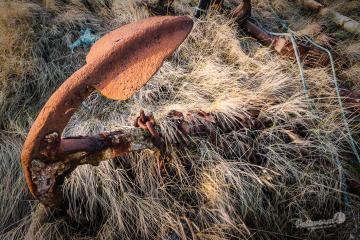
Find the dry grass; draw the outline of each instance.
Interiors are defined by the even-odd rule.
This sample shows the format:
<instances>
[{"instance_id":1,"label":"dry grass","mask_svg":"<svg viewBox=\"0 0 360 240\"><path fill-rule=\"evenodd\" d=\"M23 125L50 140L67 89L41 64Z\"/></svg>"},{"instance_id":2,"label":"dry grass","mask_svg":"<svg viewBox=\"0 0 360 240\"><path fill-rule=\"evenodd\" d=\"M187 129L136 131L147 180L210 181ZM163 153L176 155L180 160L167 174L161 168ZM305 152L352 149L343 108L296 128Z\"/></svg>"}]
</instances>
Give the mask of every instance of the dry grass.
<instances>
[{"instance_id":1,"label":"dry grass","mask_svg":"<svg viewBox=\"0 0 360 240\"><path fill-rule=\"evenodd\" d=\"M31 74L35 66L32 60L31 53L31 48L33 44L33 39L34 35L33 30L33 25L34 17L32 13L36 14L37 9L37 5L28 3L12 2L0 2L0 70L0 112L1 116L0 123L0 127L11 123L13 117L17 114L14 110L13 106L17 104L18 100L23 99L21 95L23 89L26 88L27 84L26 76Z\"/></svg>"},{"instance_id":2,"label":"dry grass","mask_svg":"<svg viewBox=\"0 0 360 240\"><path fill-rule=\"evenodd\" d=\"M65 197L70 201L69 212L71 218L57 218L43 224L34 239L270 239L346 239L359 233L360 198L350 194L350 206L344 205L340 188L338 158L345 164L353 160L339 112L329 70L324 68L308 69L304 72L310 89L311 103L305 97L296 65L282 58L239 31L234 23L225 17L214 15L197 22L189 38L165 64L149 83L126 102L109 101L97 94L91 95L73 118L66 131L66 135L91 134L106 130L115 130L124 125L130 125L140 109L153 112L170 144L177 141L174 127L164 118L169 110L185 111L199 109L213 112L229 126L241 119L247 120L250 111L257 109L264 124L271 122L261 131L245 128L240 131L216 132L217 144L205 136L195 137L191 148L174 148L166 163L167 174L159 175L155 167L156 157L153 152L147 151L102 163L99 167L82 166L73 173L64 186ZM1 75L0 81L5 83L0 89L0 93L6 97L0 100L1 106L7 106L1 111L0 160L0 239L22 239L32 218L31 210L39 203L29 195L19 168L19 155L25 134L39 109L53 91L76 69L82 65L88 48L82 46L72 54L66 46L79 36L80 30L89 27L99 36L122 24L147 17L148 13L134 1L99 1L89 5L74 0L69 1L45 1L30 5L19 2L6 3L7 13L19 17L23 31L12 31L2 20L0 29L18 41L28 39L19 49L8 41L7 47L0 46L0 56L11 60L15 67L25 61L27 67L19 68L8 66L8 74ZM344 211L348 222L336 228L312 231L295 229L296 219L330 219L337 211ZM272 3L298 32L305 24L314 24L318 22L285 0L277 0ZM254 15L272 30L280 30L267 1L254 1ZM353 67L340 72L352 81L358 81L356 61L358 56L350 48L356 46L354 39L346 39L348 51L338 55ZM191 15L194 1L178 1L175 7ZM331 27L326 34L333 36L349 36L338 29L334 32ZM334 50L344 48L341 38Z\"/></svg>"}]
</instances>

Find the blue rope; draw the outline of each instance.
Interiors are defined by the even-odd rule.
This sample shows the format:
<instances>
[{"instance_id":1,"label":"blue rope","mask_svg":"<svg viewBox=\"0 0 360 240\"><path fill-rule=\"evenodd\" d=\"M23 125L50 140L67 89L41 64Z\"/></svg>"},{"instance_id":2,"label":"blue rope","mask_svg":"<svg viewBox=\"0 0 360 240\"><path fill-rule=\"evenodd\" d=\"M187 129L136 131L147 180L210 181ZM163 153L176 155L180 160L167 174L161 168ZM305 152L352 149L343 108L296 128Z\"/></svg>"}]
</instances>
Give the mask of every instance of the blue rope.
<instances>
[{"instance_id":1,"label":"blue rope","mask_svg":"<svg viewBox=\"0 0 360 240\"><path fill-rule=\"evenodd\" d=\"M89 46L96 42L99 38L97 35L92 34L90 29L87 28L86 30L82 30L81 32L81 36L74 42L72 44L68 45L68 47L71 51L73 54L74 49L82 45Z\"/></svg>"}]
</instances>

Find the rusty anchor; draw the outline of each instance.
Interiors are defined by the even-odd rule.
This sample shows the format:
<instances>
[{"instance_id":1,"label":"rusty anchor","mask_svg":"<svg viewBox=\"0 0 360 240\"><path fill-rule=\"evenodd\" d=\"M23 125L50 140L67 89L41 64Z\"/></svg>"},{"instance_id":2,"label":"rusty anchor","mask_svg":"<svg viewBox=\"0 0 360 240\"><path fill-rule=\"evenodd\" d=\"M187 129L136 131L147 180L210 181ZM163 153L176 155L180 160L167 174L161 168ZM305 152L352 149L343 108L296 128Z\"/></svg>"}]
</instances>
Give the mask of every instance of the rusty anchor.
<instances>
[{"instance_id":1,"label":"rusty anchor","mask_svg":"<svg viewBox=\"0 0 360 240\"><path fill-rule=\"evenodd\" d=\"M115 132L99 134L95 136L83 136L62 138L62 133L70 119L84 99L91 93L96 90L108 98L116 100L124 100L129 98L149 80L162 65L165 58L169 57L186 38L192 29L193 21L188 17L184 16L168 17L153 17L123 26L105 35L94 44L86 58L86 64L71 76L54 92L38 115L28 134L22 150L21 162L26 181L32 195L48 208L53 209L62 209L64 202L62 197L61 186L64 180L77 166L85 164L98 165L100 161L107 160L130 152L153 147L152 143L144 136L144 130L140 128L125 128Z\"/></svg>"}]
</instances>

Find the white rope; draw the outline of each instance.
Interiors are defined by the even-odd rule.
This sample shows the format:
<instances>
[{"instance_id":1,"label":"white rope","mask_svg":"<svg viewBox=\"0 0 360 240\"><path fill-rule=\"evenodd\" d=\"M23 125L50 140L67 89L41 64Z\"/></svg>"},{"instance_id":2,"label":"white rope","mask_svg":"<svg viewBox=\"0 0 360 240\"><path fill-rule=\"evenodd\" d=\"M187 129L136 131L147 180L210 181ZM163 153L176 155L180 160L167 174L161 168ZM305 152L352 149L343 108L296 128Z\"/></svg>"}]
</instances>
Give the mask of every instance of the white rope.
<instances>
[{"instance_id":1,"label":"white rope","mask_svg":"<svg viewBox=\"0 0 360 240\"><path fill-rule=\"evenodd\" d=\"M331 52L327 49L318 44L313 41L308 37L306 37L307 40L315 46L328 54L330 61L331 68L332 72L333 82L334 83L336 92L337 98L341 113L341 116L347 132L351 147L356 157L358 162L360 163L360 155L358 150L359 146L357 146L356 142L353 137L351 131L345 112L341 98L339 86L336 74L334 61Z\"/></svg>"},{"instance_id":2,"label":"white rope","mask_svg":"<svg viewBox=\"0 0 360 240\"><path fill-rule=\"evenodd\" d=\"M335 70L335 66L331 52L327 49L317 44L307 37L307 40L315 46L324 51L329 55L331 66L333 78L333 82L335 86L338 102L340 108L342 119L344 123L347 133L349 137L351 147L357 159L360 164L360 159L355 140L353 139L349 125L347 119L341 98L337 79ZM259 23L257 19L254 19L261 28L266 32L271 35L278 36L286 36L290 38L294 51L296 59L297 64L299 69L301 80L303 85L304 91L305 96L310 100L310 98L308 94L308 90L304 74L303 68L300 57L299 49L294 37L295 33L288 27L288 33L280 33L272 32L267 30ZM344 169L338 156L336 153L335 159L335 163L338 167L339 175L340 189L343 194L343 200L346 206L349 204L349 200L346 181L344 173Z\"/></svg>"}]
</instances>

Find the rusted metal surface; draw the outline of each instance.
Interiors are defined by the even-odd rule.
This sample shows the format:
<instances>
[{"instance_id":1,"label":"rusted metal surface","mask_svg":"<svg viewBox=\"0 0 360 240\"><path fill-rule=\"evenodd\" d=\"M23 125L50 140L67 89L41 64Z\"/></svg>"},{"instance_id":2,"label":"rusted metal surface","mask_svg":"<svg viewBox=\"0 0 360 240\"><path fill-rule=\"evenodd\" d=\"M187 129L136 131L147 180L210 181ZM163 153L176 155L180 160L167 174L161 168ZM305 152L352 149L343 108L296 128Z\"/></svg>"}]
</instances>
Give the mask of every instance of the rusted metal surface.
<instances>
[{"instance_id":1,"label":"rusted metal surface","mask_svg":"<svg viewBox=\"0 0 360 240\"><path fill-rule=\"evenodd\" d=\"M191 138L198 136L204 136L209 138L210 142L216 145L221 144L216 137L216 133L228 133L234 131L240 131L246 129L262 129L272 125L272 121L271 123L266 120L259 117L260 111L256 110L246 112L243 116L236 117L231 121L227 121L219 114L215 112L207 112L200 109L196 110L185 112L185 113L173 110L168 113L165 119L168 123L169 126L174 126L171 132L177 134L168 134L163 140L169 145L178 145L183 147L188 145L192 142Z\"/></svg>"},{"instance_id":2,"label":"rusted metal surface","mask_svg":"<svg viewBox=\"0 0 360 240\"><path fill-rule=\"evenodd\" d=\"M84 164L98 165L101 161L111 159L123 155L127 153L144 149L148 149L155 148L150 139L146 137L143 130L134 128L125 128L119 131L108 133L104 133L94 136L81 136L65 138L61 139L60 144L56 147L57 150L53 157L44 159L32 159L30 167L30 173L32 178L32 182L36 188L36 196L40 202L49 207L54 208L61 208L63 203L61 189L63 179L77 167Z\"/></svg>"},{"instance_id":3,"label":"rusted metal surface","mask_svg":"<svg viewBox=\"0 0 360 240\"><path fill-rule=\"evenodd\" d=\"M295 61L295 52L292 44L290 39L283 37L274 36L269 34L263 30L254 23L249 20L245 20L241 25L244 29L254 37L265 45L270 47L280 54L280 55ZM305 66L311 67L318 66L325 66L329 64L329 59L327 54L311 47L306 44L307 43L297 42L300 58Z\"/></svg>"},{"instance_id":4,"label":"rusted metal surface","mask_svg":"<svg viewBox=\"0 0 360 240\"><path fill-rule=\"evenodd\" d=\"M251 35L267 46L271 47L277 52L281 55L287 58L294 60L295 58L295 52L290 39L285 37L274 36L268 33L251 21L249 18L251 15L251 0L244 0L233 12L232 10L232 15L243 29L244 29ZM305 66L313 67L314 66L327 66L329 63L329 59L327 54L312 47L304 42L297 42L300 57Z\"/></svg>"},{"instance_id":5,"label":"rusted metal surface","mask_svg":"<svg viewBox=\"0 0 360 240\"><path fill-rule=\"evenodd\" d=\"M249 19L251 16L251 0L243 0L236 8L228 12L237 22L241 28L242 28L265 45L272 48L281 55L287 58L294 60L295 58L295 53L290 39L283 37L274 36L268 33ZM304 42L297 42L298 46L300 57L303 62L305 66L311 67L318 66L327 66L329 62L329 59L327 54L312 47L308 44ZM210 0L200 0L194 16L198 18L206 14L210 7L217 6L224 10L221 0L214 1Z\"/></svg>"},{"instance_id":6,"label":"rusted metal surface","mask_svg":"<svg viewBox=\"0 0 360 240\"><path fill-rule=\"evenodd\" d=\"M259 116L260 111L255 109L244 112L243 116L235 117L231 120L222 118L222 114L214 112L207 112L200 109L185 112L180 112L176 110L171 110L161 121L167 126L162 128L158 125L156 123L152 114L147 115L142 111L135 121L135 126L147 131L152 135L151 140L154 145L160 152L157 161L158 169L160 172L164 172L168 154L173 147L181 151L182 149L195 147L194 141L197 137L208 138L209 142L217 146L221 146L226 151L231 149L227 142L218 138L218 134L228 133L235 131L246 131L250 129L254 129L258 130L272 126L274 123ZM151 123L150 128L147 123Z\"/></svg>"},{"instance_id":7,"label":"rusted metal surface","mask_svg":"<svg viewBox=\"0 0 360 240\"><path fill-rule=\"evenodd\" d=\"M269 34L264 31L254 23L246 19L243 23L242 26L245 30L264 44L268 46L270 46L272 45L277 41L278 37L273 36ZM279 46L277 51L281 51L281 46L280 48Z\"/></svg>"},{"instance_id":8,"label":"rusted metal surface","mask_svg":"<svg viewBox=\"0 0 360 240\"><path fill-rule=\"evenodd\" d=\"M141 110L139 116L135 119L134 126L138 128L142 129L150 133L151 135L151 140L154 145L159 151L159 153L157 157L157 163L158 169L161 173L164 169L165 162L166 156L166 148L165 143L161 134L159 126L156 125L155 117L151 114L147 115L145 115L145 111Z\"/></svg>"},{"instance_id":9,"label":"rusted metal surface","mask_svg":"<svg viewBox=\"0 0 360 240\"><path fill-rule=\"evenodd\" d=\"M251 15L252 6L251 5L251 0L244 0L233 10L232 10L231 14L233 18L237 19L238 22L243 22L248 19Z\"/></svg>"},{"instance_id":10,"label":"rusted metal surface","mask_svg":"<svg viewBox=\"0 0 360 240\"><path fill-rule=\"evenodd\" d=\"M211 3L211 0L199 0L198 6L197 6L195 10L195 15L193 15L197 18L198 18L203 15L206 15L207 12L210 7Z\"/></svg>"},{"instance_id":11,"label":"rusted metal surface","mask_svg":"<svg viewBox=\"0 0 360 240\"><path fill-rule=\"evenodd\" d=\"M114 135L103 135L93 138L81 137L61 139L62 133L71 117L84 99L96 89L109 98L119 100L127 99L146 83L160 67L165 59L183 42L191 30L193 23L191 19L183 16L177 17L154 17L124 26L104 36L93 46L86 60L87 64L76 72L64 82L50 98L41 111L30 130L22 150L21 161L26 181L32 194L47 206L54 207L61 203L56 199L61 199L57 190L59 181L79 164L92 163L93 159L109 159L126 153L131 150L132 142L121 132ZM76 152L84 148L84 156L76 156L74 160L72 152ZM95 146L97 153L87 152ZM84 163L83 158L88 159Z\"/></svg>"},{"instance_id":12,"label":"rusted metal surface","mask_svg":"<svg viewBox=\"0 0 360 240\"><path fill-rule=\"evenodd\" d=\"M223 6L223 0L199 0L199 2L196 8L195 7L195 12L194 16L197 18L202 17L200 16L206 15L209 8L212 7L215 9L221 9Z\"/></svg>"},{"instance_id":13,"label":"rusted metal surface","mask_svg":"<svg viewBox=\"0 0 360 240\"><path fill-rule=\"evenodd\" d=\"M86 59L88 64L93 65L92 62L98 62L100 57L108 63L96 72L96 76L103 76L100 81L98 77L91 85L99 91L105 96L111 99L123 100L128 98L151 78L162 64L164 59L170 55L186 38L193 26L193 21L188 17L183 16L173 17L155 17L124 26L106 35L95 43Z\"/></svg>"},{"instance_id":14,"label":"rusted metal surface","mask_svg":"<svg viewBox=\"0 0 360 240\"><path fill-rule=\"evenodd\" d=\"M147 0L142 0L140 3L144 5L149 11L155 15L174 15L175 13L175 11L173 7L172 7L174 0L159 0L155 3L152 2Z\"/></svg>"},{"instance_id":15,"label":"rusted metal surface","mask_svg":"<svg viewBox=\"0 0 360 240\"><path fill-rule=\"evenodd\" d=\"M160 139L160 135L158 131L155 127L156 123L154 118L152 114L151 114L147 116L143 110L141 110L139 117L137 117L135 121L134 126L145 130L149 132L156 142L162 141Z\"/></svg>"}]
</instances>

